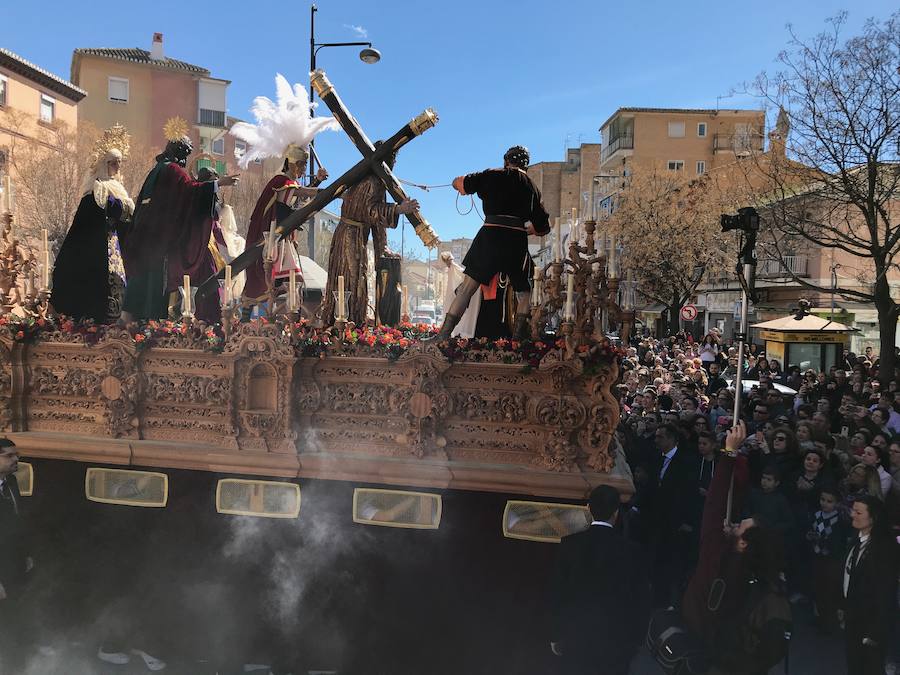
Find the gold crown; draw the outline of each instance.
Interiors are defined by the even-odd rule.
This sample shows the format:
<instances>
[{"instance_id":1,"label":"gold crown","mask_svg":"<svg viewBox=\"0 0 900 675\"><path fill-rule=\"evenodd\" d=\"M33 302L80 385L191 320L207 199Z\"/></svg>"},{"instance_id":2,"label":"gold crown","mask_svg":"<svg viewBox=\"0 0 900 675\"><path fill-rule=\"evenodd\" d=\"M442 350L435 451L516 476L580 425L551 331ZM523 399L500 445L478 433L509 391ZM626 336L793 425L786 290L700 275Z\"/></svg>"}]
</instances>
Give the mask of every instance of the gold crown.
<instances>
[{"instance_id":1,"label":"gold crown","mask_svg":"<svg viewBox=\"0 0 900 675\"><path fill-rule=\"evenodd\" d=\"M189 130L188 124L185 120L178 116L176 116L167 120L163 128L164 134L167 141L176 141L181 139L188 134Z\"/></svg>"},{"instance_id":2,"label":"gold crown","mask_svg":"<svg viewBox=\"0 0 900 675\"><path fill-rule=\"evenodd\" d=\"M120 152L123 159L127 159L130 149L130 136L125 127L117 123L104 131L96 143L91 153L90 157L91 167L95 166L109 154L111 150L116 150Z\"/></svg>"}]
</instances>

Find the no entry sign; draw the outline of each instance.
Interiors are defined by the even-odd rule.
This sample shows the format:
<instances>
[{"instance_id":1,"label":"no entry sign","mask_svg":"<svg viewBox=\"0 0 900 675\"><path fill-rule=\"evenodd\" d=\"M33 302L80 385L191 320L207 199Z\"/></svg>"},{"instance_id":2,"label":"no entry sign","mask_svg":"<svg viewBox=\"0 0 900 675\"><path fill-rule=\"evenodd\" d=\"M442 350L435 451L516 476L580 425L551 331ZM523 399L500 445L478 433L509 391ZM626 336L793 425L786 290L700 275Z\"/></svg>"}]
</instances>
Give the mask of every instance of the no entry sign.
<instances>
[{"instance_id":1,"label":"no entry sign","mask_svg":"<svg viewBox=\"0 0 900 675\"><path fill-rule=\"evenodd\" d=\"M686 321L692 321L697 318L698 312L697 307L691 304L689 304L682 307L680 311L681 318Z\"/></svg>"}]
</instances>

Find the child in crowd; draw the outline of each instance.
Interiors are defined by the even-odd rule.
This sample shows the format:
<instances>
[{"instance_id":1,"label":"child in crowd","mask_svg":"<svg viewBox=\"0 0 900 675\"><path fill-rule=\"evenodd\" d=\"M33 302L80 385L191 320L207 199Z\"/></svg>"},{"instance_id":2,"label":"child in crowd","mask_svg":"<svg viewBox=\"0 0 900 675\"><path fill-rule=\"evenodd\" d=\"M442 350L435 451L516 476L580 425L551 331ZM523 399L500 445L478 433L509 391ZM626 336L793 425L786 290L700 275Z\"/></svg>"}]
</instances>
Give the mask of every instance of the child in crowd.
<instances>
[{"instance_id":1,"label":"child in crowd","mask_svg":"<svg viewBox=\"0 0 900 675\"><path fill-rule=\"evenodd\" d=\"M760 488L753 490L747 504L745 517L752 517L764 526L782 535L786 535L791 528L793 522L792 509L786 496L779 489L781 482L781 477L777 468L773 465L764 467L760 480Z\"/></svg>"},{"instance_id":2,"label":"child in crowd","mask_svg":"<svg viewBox=\"0 0 900 675\"><path fill-rule=\"evenodd\" d=\"M848 533L846 526L840 517L838 506L840 495L836 487L828 485L819 490L819 509L814 513L807 538L811 545L813 558L813 597L815 604L819 629L826 634L834 633L838 628L838 611L841 599L840 587L842 564Z\"/></svg>"}]
</instances>

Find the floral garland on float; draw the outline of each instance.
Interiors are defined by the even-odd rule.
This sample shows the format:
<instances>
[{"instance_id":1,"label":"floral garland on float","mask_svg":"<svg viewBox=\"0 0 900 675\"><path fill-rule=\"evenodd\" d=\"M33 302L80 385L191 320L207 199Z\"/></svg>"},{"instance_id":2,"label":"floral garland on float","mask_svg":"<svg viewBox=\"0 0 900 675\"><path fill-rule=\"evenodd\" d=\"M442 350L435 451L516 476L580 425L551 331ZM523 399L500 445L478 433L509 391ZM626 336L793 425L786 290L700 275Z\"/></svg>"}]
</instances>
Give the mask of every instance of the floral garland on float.
<instances>
[{"instance_id":1,"label":"floral garland on float","mask_svg":"<svg viewBox=\"0 0 900 675\"><path fill-rule=\"evenodd\" d=\"M55 318L4 316L0 318L0 336L19 343L33 343L43 340L55 342L81 342L88 346L96 345L108 336L130 336L137 350L164 347L194 348L212 352L222 352L226 339L221 324L208 325L198 321L153 320L129 324L125 327L101 325L88 321L75 321L63 316ZM338 329L313 327L305 318L295 322L277 320L272 321L260 316L248 325L273 326L285 341L293 346L298 357L312 358L341 357L379 357L395 360L424 339L432 337L438 330L426 324L402 323L396 328L385 326L345 327L339 334ZM533 340L470 338L457 337L433 343L450 362L471 362L521 364L526 370L538 367L543 358L552 352L564 353L566 349L565 339L551 337L545 340ZM621 359L624 351L605 339L578 346L574 355L583 361L584 373L588 375L604 364Z\"/></svg>"}]
</instances>

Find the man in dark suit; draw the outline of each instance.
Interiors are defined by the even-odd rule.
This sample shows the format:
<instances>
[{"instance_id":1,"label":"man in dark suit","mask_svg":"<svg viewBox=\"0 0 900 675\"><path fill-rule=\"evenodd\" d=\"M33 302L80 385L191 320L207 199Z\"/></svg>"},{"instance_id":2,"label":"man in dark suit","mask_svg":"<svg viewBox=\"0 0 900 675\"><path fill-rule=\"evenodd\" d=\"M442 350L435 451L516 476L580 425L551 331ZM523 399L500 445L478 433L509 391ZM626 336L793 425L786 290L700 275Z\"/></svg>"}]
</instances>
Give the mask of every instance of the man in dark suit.
<instances>
[{"instance_id":1,"label":"man in dark suit","mask_svg":"<svg viewBox=\"0 0 900 675\"><path fill-rule=\"evenodd\" d=\"M650 535L649 542L652 564L651 573L654 607L674 606L682 594L691 557L691 545L694 540L693 531L699 518L694 511L699 507L695 498L698 473L697 457L678 445L679 433L673 424L664 424L656 429L655 442L658 454L648 468L650 483L649 493L643 501L645 505L641 510L641 519Z\"/></svg>"},{"instance_id":2,"label":"man in dark suit","mask_svg":"<svg viewBox=\"0 0 900 675\"><path fill-rule=\"evenodd\" d=\"M13 442L5 438L0 438L0 538L0 634L0 672L16 672L22 647L19 636L23 633L19 605L23 591L26 575L32 565L28 555L27 530L20 514L21 498L15 475L18 468L18 453Z\"/></svg>"},{"instance_id":3,"label":"man in dark suit","mask_svg":"<svg viewBox=\"0 0 900 675\"><path fill-rule=\"evenodd\" d=\"M599 486L592 491L589 501L593 522L587 530L562 538L551 588L551 650L562 658L565 675L625 675L645 629L648 605L648 581L639 548L615 531L620 501L619 491L611 486Z\"/></svg>"}]
</instances>

